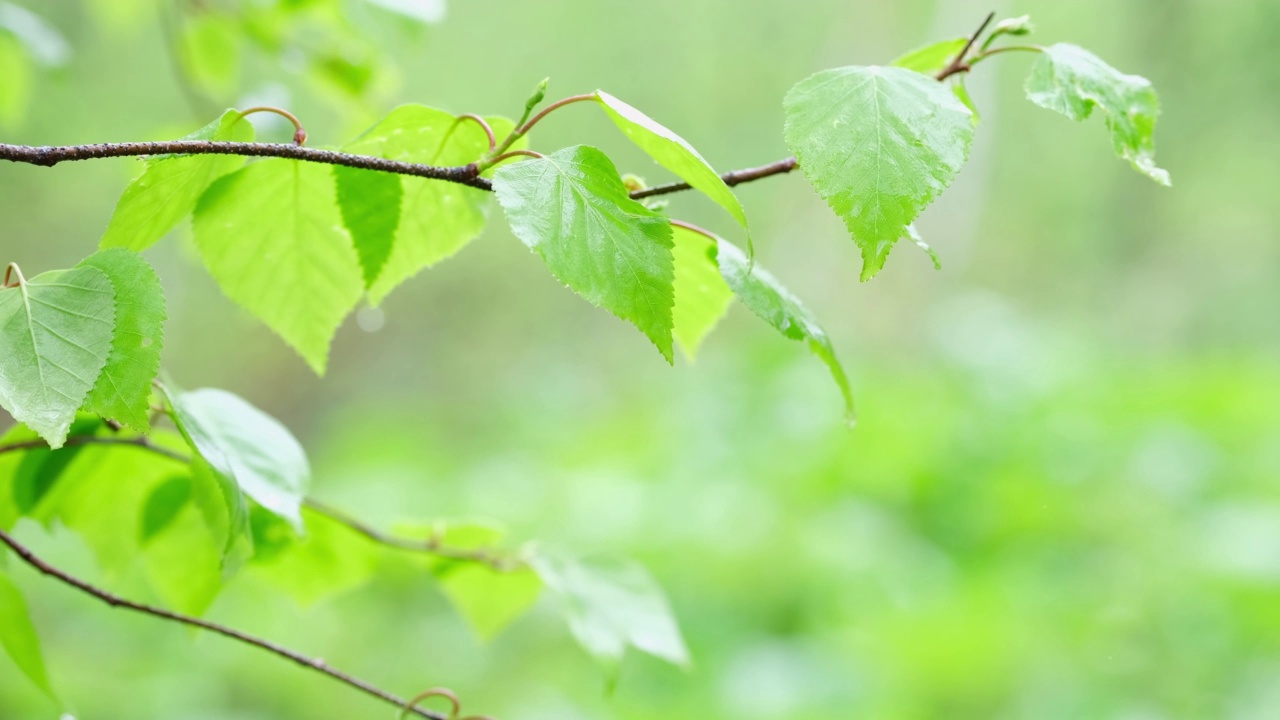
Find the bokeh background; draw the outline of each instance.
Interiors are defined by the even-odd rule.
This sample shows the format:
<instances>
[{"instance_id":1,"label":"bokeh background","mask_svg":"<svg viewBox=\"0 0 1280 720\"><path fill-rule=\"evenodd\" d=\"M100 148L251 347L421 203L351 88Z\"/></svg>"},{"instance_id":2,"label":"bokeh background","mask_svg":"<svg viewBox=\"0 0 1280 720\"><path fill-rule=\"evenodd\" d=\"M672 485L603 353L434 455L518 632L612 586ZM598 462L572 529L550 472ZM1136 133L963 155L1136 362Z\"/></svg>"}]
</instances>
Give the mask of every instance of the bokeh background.
<instances>
[{"instance_id":1,"label":"bokeh background","mask_svg":"<svg viewBox=\"0 0 1280 720\"><path fill-rule=\"evenodd\" d=\"M340 3L344 42L307 27L279 61L209 36L201 50L230 64L173 63L159 9L181 30L183 19L153 0L17 0L62 31L73 51L64 67L35 73L28 105L0 129L5 142L56 144L175 137L206 123L221 107L270 100L304 117L314 145L341 143L400 101L515 116L536 81L551 75L553 97L606 88L682 134L723 170L784 157L780 100L791 84L826 66L885 62L922 43L971 31L987 11L1033 15L1039 42L1076 41L1123 70L1152 78L1163 100L1157 154L1175 187L1157 188L1113 156L1100 119L1081 126L1027 104L1020 87L1031 58L1011 55L983 64L968 82L983 115L971 164L919 225L944 262L940 273L913 246L901 246L874 282L857 283L857 252L838 221L798 176L741 186L761 261L805 299L828 329L856 387L860 425L848 431L825 368L739 308L720 325L694 365L666 366L636 331L564 291L497 218L479 240L340 330L328 377L318 380L276 337L220 295L192 252L186 230L149 252L171 299L165 366L182 385L227 387L283 419L310 449L318 496L378 523L476 515L504 522L513 538L641 559L667 589L695 659L688 673L639 655L627 658L617 688L571 639L547 601L489 644L477 640L428 578L391 567L372 584L301 610L250 577L235 580L209 615L280 640L404 693L439 684L457 689L472 710L507 720L635 719L1212 718L1255 720L1280 717L1280 219L1275 196L1280 187L1280 5L1272 0L763 1L727 0L429 2L426 27L356 0ZM57 683L83 718L238 720L389 717L387 708L258 652L118 612L20 569ZM92 251L136 162L119 160L41 168L0 165L0 257L34 271L70 266ZM571 107L538 128L533 147L547 151L582 141L607 148L623 169L665 180L598 112ZM0 718L53 718L58 712L0 660ZM49 556L93 574L75 537L24 527L24 536ZM711 203L683 194L671 213L737 236ZM208 1L186 11L225 11L238 3ZM289 138L268 120L259 134Z\"/></svg>"}]
</instances>

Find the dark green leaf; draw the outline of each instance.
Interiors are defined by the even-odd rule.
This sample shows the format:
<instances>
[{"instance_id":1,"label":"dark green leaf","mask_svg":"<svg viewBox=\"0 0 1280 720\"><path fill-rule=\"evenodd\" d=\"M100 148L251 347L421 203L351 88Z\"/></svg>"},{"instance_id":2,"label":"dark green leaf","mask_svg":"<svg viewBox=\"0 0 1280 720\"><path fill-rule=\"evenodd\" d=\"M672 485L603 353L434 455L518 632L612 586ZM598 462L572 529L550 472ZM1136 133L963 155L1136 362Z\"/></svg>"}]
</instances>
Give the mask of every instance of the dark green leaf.
<instances>
[{"instance_id":1,"label":"dark green leaf","mask_svg":"<svg viewBox=\"0 0 1280 720\"><path fill-rule=\"evenodd\" d=\"M495 191L515 235L543 258L555 276L589 301L636 325L657 347L669 362L673 360L672 321L674 270L672 231L667 219L631 199L612 162L600 150L587 146L574 146L545 157L501 167L494 177Z\"/></svg>"},{"instance_id":2,"label":"dark green leaf","mask_svg":"<svg viewBox=\"0 0 1280 720\"><path fill-rule=\"evenodd\" d=\"M398 175L336 165L333 169L337 196L344 224L351 236L362 267L366 288L372 288L391 255L400 219L403 190L401 180Z\"/></svg>"},{"instance_id":3,"label":"dark green leaf","mask_svg":"<svg viewBox=\"0 0 1280 720\"><path fill-rule=\"evenodd\" d=\"M785 99L785 138L809 181L845 223L863 253L862 280L868 280L881 269L893 245L906 234L906 227L951 183L966 160L973 135L971 113L944 85L917 73L895 67L847 67L820 72L794 86Z\"/></svg>"}]
</instances>

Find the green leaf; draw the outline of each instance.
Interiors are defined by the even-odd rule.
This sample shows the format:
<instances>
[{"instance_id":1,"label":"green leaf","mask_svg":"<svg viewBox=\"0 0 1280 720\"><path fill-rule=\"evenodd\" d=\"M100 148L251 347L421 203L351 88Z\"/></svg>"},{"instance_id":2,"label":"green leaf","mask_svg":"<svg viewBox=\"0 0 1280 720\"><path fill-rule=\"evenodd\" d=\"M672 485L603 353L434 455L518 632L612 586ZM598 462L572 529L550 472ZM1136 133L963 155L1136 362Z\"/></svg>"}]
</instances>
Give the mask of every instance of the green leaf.
<instances>
[{"instance_id":1,"label":"green leaf","mask_svg":"<svg viewBox=\"0 0 1280 720\"><path fill-rule=\"evenodd\" d=\"M377 278L369 287L370 302L378 305L399 285L422 270L452 256L481 232L486 222L491 193L458 184L422 178L404 177L399 223L394 242ZM488 149L487 137L474 122L456 123L457 117L444 111L419 105L406 105L397 108L358 138L343 148L347 152L373 155L399 161L443 165L465 165L479 159ZM353 212L358 202L364 208L354 212L375 213L378 209L372 197L348 196L344 203L344 213ZM514 126L505 118L491 117L486 119L499 138L505 136ZM373 248L361 250L361 257L377 257L379 251L376 242ZM353 233L358 244L365 242Z\"/></svg>"},{"instance_id":2,"label":"green leaf","mask_svg":"<svg viewBox=\"0 0 1280 720\"><path fill-rule=\"evenodd\" d=\"M264 580L285 592L301 605L310 605L326 597L352 590L368 582L375 575L379 558L377 548L352 529L321 514L307 511L305 515L307 532L303 538L289 532L289 528L277 519L266 518L255 512L255 538L263 537L265 547L272 549L268 555L254 558L254 568L260 571Z\"/></svg>"},{"instance_id":3,"label":"green leaf","mask_svg":"<svg viewBox=\"0 0 1280 720\"><path fill-rule=\"evenodd\" d=\"M985 51L1001 36L1024 36L1033 32L1035 28L1028 14L1022 16L1004 19L998 22L980 48Z\"/></svg>"},{"instance_id":4,"label":"green leaf","mask_svg":"<svg viewBox=\"0 0 1280 720\"><path fill-rule=\"evenodd\" d=\"M636 563L627 561L590 562L549 554L539 554L532 562L534 569L552 592L560 597L572 634L585 649L603 663L614 667L620 662L627 648L631 647L679 665L688 665L689 654L668 603L661 589L646 570Z\"/></svg>"},{"instance_id":5,"label":"green leaf","mask_svg":"<svg viewBox=\"0 0 1280 720\"><path fill-rule=\"evenodd\" d=\"M432 571L445 595L481 639L492 639L533 605L540 594L543 584L538 575L528 568L503 572L481 563L434 557L431 561ZM444 546L469 550L491 549L497 547L504 535L503 529L490 523L471 522L451 522L432 527L429 532Z\"/></svg>"},{"instance_id":6,"label":"green leaf","mask_svg":"<svg viewBox=\"0 0 1280 720\"><path fill-rule=\"evenodd\" d=\"M707 161L685 140L635 108L600 89L596 94L599 102L613 121L629 139L658 163L706 195L730 213L743 228L749 226L745 212L736 196Z\"/></svg>"},{"instance_id":7,"label":"green leaf","mask_svg":"<svg viewBox=\"0 0 1280 720\"><path fill-rule=\"evenodd\" d=\"M37 632L30 618L27 605L20 590L4 572L0 571L0 644L24 675L50 698L58 702L57 696L49 679L41 651Z\"/></svg>"},{"instance_id":8,"label":"green leaf","mask_svg":"<svg viewBox=\"0 0 1280 720\"><path fill-rule=\"evenodd\" d=\"M281 159L261 160L215 181L201 198L195 210L195 240L205 264L226 295L256 315L297 351L319 375L325 372L330 342L342 321L359 300L363 290L358 256L342 224L331 173L324 165Z\"/></svg>"},{"instance_id":9,"label":"green leaf","mask_svg":"<svg viewBox=\"0 0 1280 720\"><path fill-rule=\"evenodd\" d=\"M1074 45L1059 43L1046 48L1033 66L1026 84L1027 98L1037 105L1060 113L1076 121L1084 121L1097 107L1103 111L1116 154L1130 162L1134 169L1162 185L1171 185L1169 173L1155 165L1153 132L1159 111L1158 98L1152 84L1143 77L1123 74L1086 50Z\"/></svg>"},{"instance_id":10,"label":"green leaf","mask_svg":"<svg viewBox=\"0 0 1280 720\"><path fill-rule=\"evenodd\" d=\"M967 36L942 41L916 49L894 60L890 65L931 76L936 75L949 65L968 43Z\"/></svg>"},{"instance_id":11,"label":"green leaf","mask_svg":"<svg viewBox=\"0 0 1280 720\"><path fill-rule=\"evenodd\" d=\"M74 477L68 470L87 448L74 446L54 450L44 447L33 447L22 452L15 471L11 474L11 487L9 491L19 515L29 517L49 527L57 515L61 502L68 492L68 484L74 485ZM106 427L100 418L81 414L71 426L68 437L74 438L94 435Z\"/></svg>"},{"instance_id":12,"label":"green leaf","mask_svg":"<svg viewBox=\"0 0 1280 720\"><path fill-rule=\"evenodd\" d=\"M164 294L158 277L150 265L138 254L122 249L109 249L94 254L80 263L81 267L93 267L104 273L111 281L115 294L115 332L110 356L86 402L85 408L108 419L112 418L142 433L150 432L150 400L153 382L159 372L161 351L163 346L163 325L167 315Z\"/></svg>"},{"instance_id":13,"label":"green leaf","mask_svg":"<svg viewBox=\"0 0 1280 720\"><path fill-rule=\"evenodd\" d=\"M674 258L675 268L673 320L675 340L688 360L692 362L702 341L726 313L735 295L721 275L716 259L717 249L715 242L703 235L673 224Z\"/></svg>"},{"instance_id":14,"label":"green leaf","mask_svg":"<svg viewBox=\"0 0 1280 720\"><path fill-rule=\"evenodd\" d=\"M953 76L952 90L954 94L966 108L968 108L972 115L972 123L976 126L980 120L980 114L976 105L969 94L963 73Z\"/></svg>"},{"instance_id":15,"label":"green leaf","mask_svg":"<svg viewBox=\"0 0 1280 720\"><path fill-rule=\"evenodd\" d=\"M600 150L587 146L574 146L545 157L501 167L494 177L495 192L515 235L543 258L555 276L589 301L636 325L658 348L669 363L673 360L672 318L674 271L672 231L666 218L631 199L611 160Z\"/></svg>"},{"instance_id":16,"label":"green leaf","mask_svg":"<svg viewBox=\"0 0 1280 720\"><path fill-rule=\"evenodd\" d=\"M344 224L351 236L361 264L366 288L373 287L392 253L397 229L399 225L403 192L401 180L398 175L335 165L333 169L337 198Z\"/></svg>"},{"instance_id":17,"label":"green leaf","mask_svg":"<svg viewBox=\"0 0 1280 720\"><path fill-rule=\"evenodd\" d=\"M140 520L139 536L141 544L145 546L159 534L175 522L180 512L190 504L192 496L192 478L184 474L172 477L154 488L151 493L147 496Z\"/></svg>"},{"instance_id":18,"label":"green leaf","mask_svg":"<svg viewBox=\"0 0 1280 720\"><path fill-rule=\"evenodd\" d=\"M61 449L53 453L49 462L73 450L77 451L50 495L48 512L80 537L93 553L106 578L116 580L126 577L142 553L144 544L139 532L148 499L163 484L177 473L190 474L184 463L139 448L95 445ZM157 429L149 439L153 444L172 450L186 449L179 434L169 430ZM207 532L204 542L212 548Z\"/></svg>"},{"instance_id":19,"label":"green leaf","mask_svg":"<svg viewBox=\"0 0 1280 720\"><path fill-rule=\"evenodd\" d=\"M31 63L18 41L0 32L0 77L4 77L4 82L0 82L0 125L11 128L16 126L23 120L30 100L34 73Z\"/></svg>"},{"instance_id":20,"label":"green leaf","mask_svg":"<svg viewBox=\"0 0 1280 720\"><path fill-rule=\"evenodd\" d=\"M142 558L147 580L166 606L183 613L198 616L206 611L223 587L224 565L216 540L211 538L207 524L198 508L190 503L179 510L175 518L149 540L143 551Z\"/></svg>"},{"instance_id":21,"label":"green leaf","mask_svg":"<svg viewBox=\"0 0 1280 720\"><path fill-rule=\"evenodd\" d=\"M96 268L84 267L61 271L49 272L11 288L0 289L0 395L0 404L17 420L31 427L55 449L62 446L77 410L82 405L107 362L111 350L115 320L114 293L110 279Z\"/></svg>"},{"instance_id":22,"label":"green leaf","mask_svg":"<svg viewBox=\"0 0 1280 720\"><path fill-rule=\"evenodd\" d=\"M310 467L304 451L292 434L276 420L232 393L214 389L202 389L173 394L171 398L176 420L193 448L216 473L226 478L263 508L288 521L301 532L301 504L310 483Z\"/></svg>"},{"instance_id":23,"label":"green leaf","mask_svg":"<svg viewBox=\"0 0 1280 720\"><path fill-rule=\"evenodd\" d=\"M143 173L132 181L120 198L100 244L102 248L120 247L140 252L160 240L193 211L200 197L214 180L243 166L246 160L242 157L219 155L167 155L154 157L147 163ZM197 140L249 142L255 138L252 123L242 122L238 111L228 109L219 119L181 139Z\"/></svg>"},{"instance_id":24,"label":"green leaf","mask_svg":"<svg viewBox=\"0 0 1280 720\"><path fill-rule=\"evenodd\" d=\"M240 40L242 31L239 22L230 14L210 12L190 13L182 30L180 46L182 63L191 79L197 86L218 96L231 96L238 90L240 71Z\"/></svg>"},{"instance_id":25,"label":"green leaf","mask_svg":"<svg viewBox=\"0 0 1280 720\"><path fill-rule=\"evenodd\" d=\"M869 280L882 268L893 245L906 234L906 227L951 183L966 160L973 135L971 113L943 84L903 68L854 66L820 72L794 86L784 99L786 142L798 158L802 171L816 190L843 220L863 254L862 280Z\"/></svg>"},{"instance_id":26,"label":"green leaf","mask_svg":"<svg viewBox=\"0 0 1280 720\"><path fill-rule=\"evenodd\" d=\"M827 365L844 398L847 421L852 425L855 419L853 398L851 388L827 335L807 308L771 275L756 263L750 261L740 249L724 240L720 240L718 259L723 276L738 298L747 308L790 339L805 342L812 353Z\"/></svg>"}]
</instances>

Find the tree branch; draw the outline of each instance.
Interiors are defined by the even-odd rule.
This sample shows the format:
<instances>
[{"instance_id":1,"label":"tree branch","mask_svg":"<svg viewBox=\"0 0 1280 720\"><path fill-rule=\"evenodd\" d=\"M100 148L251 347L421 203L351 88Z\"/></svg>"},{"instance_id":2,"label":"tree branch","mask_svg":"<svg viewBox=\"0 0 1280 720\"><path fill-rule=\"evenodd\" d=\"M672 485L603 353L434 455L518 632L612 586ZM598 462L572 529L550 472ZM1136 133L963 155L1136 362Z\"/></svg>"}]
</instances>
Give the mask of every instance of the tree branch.
<instances>
[{"instance_id":1,"label":"tree branch","mask_svg":"<svg viewBox=\"0 0 1280 720\"><path fill-rule=\"evenodd\" d=\"M776 175L788 173L797 168L798 164L796 157L790 157L758 167L732 171L721 175L721 179L729 186L733 186ZM684 182L675 182L634 191L630 195L632 199L640 199L689 190L692 186Z\"/></svg>"},{"instance_id":2,"label":"tree branch","mask_svg":"<svg viewBox=\"0 0 1280 720\"><path fill-rule=\"evenodd\" d=\"M934 77L940 82L953 74L967 72L972 68L965 61L969 53L988 26L995 19L996 13L992 11L984 20L977 30L970 37L967 42L953 60L947 66Z\"/></svg>"},{"instance_id":3,"label":"tree branch","mask_svg":"<svg viewBox=\"0 0 1280 720\"><path fill-rule=\"evenodd\" d=\"M503 554L490 548L466 549L446 545L434 537L423 540L403 538L386 533L343 512L313 499L305 498L304 505L312 511L344 526L371 541L394 549L424 553L446 559L483 564L498 572L513 572L523 569L527 566L520 558ZM127 438L91 435L69 436L63 447L101 445L133 447L156 454L185 465L191 463L191 458L179 452L154 444L145 436ZM42 438L0 445L0 454L50 448Z\"/></svg>"},{"instance_id":4,"label":"tree branch","mask_svg":"<svg viewBox=\"0 0 1280 720\"><path fill-rule=\"evenodd\" d=\"M156 618L206 630L241 643L253 646L325 675L330 678L398 708L405 708L408 701L330 666L322 659L312 658L267 640L219 624L128 600L92 585L46 563L5 531L0 530L0 542L9 547L22 560L43 574L104 602L111 607L129 610ZM414 707L409 711L428 720L448 720L444 715Z\"/></svg>"}]
</instances>

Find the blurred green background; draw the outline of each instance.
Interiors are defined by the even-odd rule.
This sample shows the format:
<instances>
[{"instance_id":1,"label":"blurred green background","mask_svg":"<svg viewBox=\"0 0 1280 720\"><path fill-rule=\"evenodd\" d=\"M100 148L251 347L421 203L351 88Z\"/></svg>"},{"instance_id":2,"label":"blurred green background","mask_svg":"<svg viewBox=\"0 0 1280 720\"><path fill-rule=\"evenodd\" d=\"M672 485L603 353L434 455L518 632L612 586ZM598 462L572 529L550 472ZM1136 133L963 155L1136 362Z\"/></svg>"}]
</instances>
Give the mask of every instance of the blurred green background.
<instances>
[{"instance_id":1,"label":"blurred green background","mask_svg":"<svg viewBox=\"0 0 1280 720\"><path fill-rule=\"evenodd\" d=\"M940 273L914 247L902 246L874 282L857 283L857 252L839 222L798 176L742 186L761 261L806 300L831 333L859 394L860 425L847 431L826 369L739 308L712 335L695 366L667 367L635 330L565 292L497 218L479 240L340 330L328 377L318 380L278 339L219 294L184 237L150 251L171 300L165 365L182 385L228 387L287 422L313 455L317 496L387 527L400 520L481 515L507 524L512 538L640 558L667 589L695 659L688 673L632 655L614 692L545 602L490 644L478 642L429 579L393 565L373 584L302 610L248 575L232 582L209 616L279 640L402 693L442 684L457 690L470 710L509 720L635 719L1280 718L1280 213L1280 65L1280 5L1273 0L859 1L669 0L426 2L435 22L422 27L360 0L341 3L341 22L300 27L277 61L212 32L203 51L228 60L208 67L190 56L175 73L155 0L17 0L63 32L73 52L66 66L34 75L28 108L1 129L4 142L60 144L175 137L206 123L221 107L271 101L301 115L315 145L339 145L398 102L516 116L534 83L550 74L553 97L606 88L685 136L720 170L783 158L780 100L791 84L826 66L886 62L920 43L970 32L989 10L1033 16L1039 42L1072 41L1155 83L1163 102L1157 157L1175 179L1170 191L1141 178L1113 156L1099 118L1080 126L1029 105L1020 90L1030 57L1006 56L981 66L968 82L983 115L971 164L919 225L944 262ZM82 718L234 720L391 717L388 708L256 651L120 612L19 569L58 684ZM70 266L92 251L136 162L119 160L41 168L0 164L1 259L35 271ZM596 112L571 107L537 128L532 145L546 151L583 141L605 147L625 170L667 180ZM0 660L0 719L56 717L55 709ZM77 539L24 526L22 535L49 557L94 576ZM682 194L671 213L739 237L711 203ZM290 132L268 120L259 134L285 141ZM207 1L203 13L237 5Z\"/></svg>"}]
</instances>

